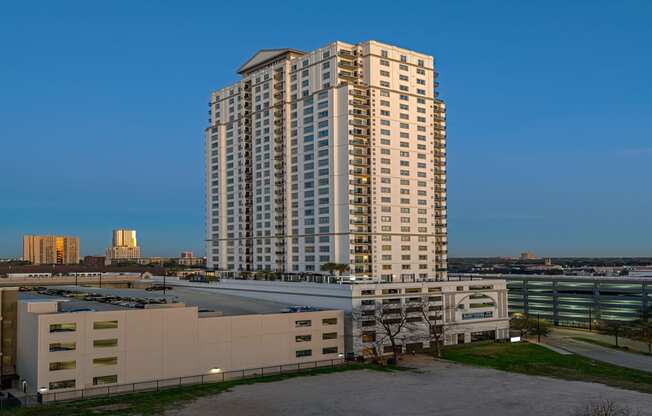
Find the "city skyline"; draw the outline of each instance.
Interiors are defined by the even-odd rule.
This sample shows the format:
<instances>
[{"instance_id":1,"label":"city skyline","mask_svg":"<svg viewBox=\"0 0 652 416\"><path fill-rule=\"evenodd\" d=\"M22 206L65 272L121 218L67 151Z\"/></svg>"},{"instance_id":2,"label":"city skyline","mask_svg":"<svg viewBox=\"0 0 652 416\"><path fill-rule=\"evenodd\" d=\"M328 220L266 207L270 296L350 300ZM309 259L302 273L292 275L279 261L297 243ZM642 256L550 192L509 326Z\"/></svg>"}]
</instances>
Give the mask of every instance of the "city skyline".
<instances>
[{"instance_id":1,"label":"city skyline","mask_svg":"<svg viewBox=\"0 0 652 416\"><path fill-rule=\"evenodd\" d=\"M204 255L203 129L209 92L237 81L235 69L261 48L292 47L309 51L337 40L353 43L373 39L433 55L442 75L440 92L448 109L449 256L514 256L527 249L541 256L647 256L652 252L650 243L652 196L645 192L652 154L647 116L651 111L652 89L647 79L652 59L641 52L652 33L646 23L651 7L641 2L574 4L549 4L548 9L514 2L500 6L477 2L437 5L437 24L406 28L405 22L419 22L422 15L433 15L432 6L397 11L391 21L354 25L315 25L310 32L272 30L281 11L263 7L246 23L225 21L216 27L214 20L222 14L238 16L240 6L199 4L193 9L178 9L171 5L130 5L117 2L104 8L72 2L65 5L7 6L0 20L0 36L13 41L4 48L7 64L0 65L0 142L0 196L0 257L20 257L23 234L59 234L80 236L81 255L102 254L110 242L110 231L123 224L138 230L144 255L175 255L186 249ZM307 9L282 10L284 16L299 21L312 15ZM213 41L223 35L238 39L228 44ZM334 11L324 11L323 22L338 18ZM56 187L40 186L47 181Z\"/></svg>"}]
</instances>

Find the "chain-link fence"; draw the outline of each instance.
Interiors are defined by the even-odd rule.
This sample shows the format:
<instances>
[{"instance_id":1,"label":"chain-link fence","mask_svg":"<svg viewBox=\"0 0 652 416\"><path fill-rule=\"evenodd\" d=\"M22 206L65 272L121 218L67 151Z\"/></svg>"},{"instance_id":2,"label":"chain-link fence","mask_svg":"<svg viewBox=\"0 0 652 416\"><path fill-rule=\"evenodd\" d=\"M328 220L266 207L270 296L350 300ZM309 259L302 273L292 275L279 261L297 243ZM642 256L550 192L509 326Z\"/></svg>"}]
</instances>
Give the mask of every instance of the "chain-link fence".
<instances>
[{"instance_id":1,"label":"chain-link fence","mask_svg":"<svg viewBox=\"0 0 652 416\"><path fill-rule=\"evenodd\" d=\"M124 384L101 386L75 390L41 392L35 396L27 396L23 402L27 405L51 403L60 401L81 400L114 396L140 392L157 391L184 386L218 383L265 376L296 373L313 369L344 366L348 362L343 358L325 360L239 370L225 371L214 369L209 373L205 374Z\"/></svg>"}]
</instances>

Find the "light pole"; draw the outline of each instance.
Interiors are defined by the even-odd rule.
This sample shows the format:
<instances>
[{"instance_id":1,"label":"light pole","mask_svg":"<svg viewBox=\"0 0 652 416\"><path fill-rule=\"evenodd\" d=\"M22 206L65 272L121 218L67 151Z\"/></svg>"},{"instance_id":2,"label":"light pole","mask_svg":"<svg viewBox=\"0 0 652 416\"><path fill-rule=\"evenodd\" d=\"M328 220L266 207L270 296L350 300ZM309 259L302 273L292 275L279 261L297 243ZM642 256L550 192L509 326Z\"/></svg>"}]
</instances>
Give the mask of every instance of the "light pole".
<instances>
[{"instance_id":1,"label":"light pole","mask_svg":"<svg viewBox=\"0 0 652 416\"><path fill-rule=\"evenodd\" d=\"M540 315L541 314L537 313L537 335L538 343L540 343L541 336L540 325Z\"/></svg>"}]
</instances>

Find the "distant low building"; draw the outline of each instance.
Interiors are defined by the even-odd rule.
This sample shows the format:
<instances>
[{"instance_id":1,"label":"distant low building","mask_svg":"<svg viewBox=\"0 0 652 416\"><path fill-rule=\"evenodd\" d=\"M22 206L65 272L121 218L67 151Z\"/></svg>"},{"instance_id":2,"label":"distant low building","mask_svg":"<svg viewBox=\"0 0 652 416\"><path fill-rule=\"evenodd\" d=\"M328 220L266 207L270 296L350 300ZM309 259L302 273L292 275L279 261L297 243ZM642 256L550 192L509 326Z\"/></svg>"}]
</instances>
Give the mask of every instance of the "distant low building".
<instances>
[{"instance_id":1,"label":"distant low building","mask_svg":"<svg viewBox=\"0 0 652 416\"><path fill-rule=\"evenodd\" d=\"M105 265L106 256L85 256L82 261L82 264L86 266L96 267L100 267Z\"/></svg>"}]
</instances>

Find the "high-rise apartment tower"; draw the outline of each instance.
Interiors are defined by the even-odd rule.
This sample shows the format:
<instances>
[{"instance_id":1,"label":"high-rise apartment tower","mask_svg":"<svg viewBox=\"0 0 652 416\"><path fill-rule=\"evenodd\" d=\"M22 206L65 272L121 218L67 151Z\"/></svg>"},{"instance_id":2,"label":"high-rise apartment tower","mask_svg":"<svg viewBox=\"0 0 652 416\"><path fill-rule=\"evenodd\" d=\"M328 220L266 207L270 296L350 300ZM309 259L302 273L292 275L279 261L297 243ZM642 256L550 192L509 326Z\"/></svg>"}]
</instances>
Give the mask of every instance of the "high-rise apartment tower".
<instances>
[{"instance_id":1,"label":"high-rise apartment tower","mask_svg":"<svg viewBox=\"0 0 652 416\"><path fill-rule=\"evenodd\" d=\"M356 44L336 42L310 52L287 49L262 49L239 68L240 81L213 93L209 105L209 125L205 138L206 172L206 231L208 268L230 272L265 270L293 273L319 273L324 263L348 263L352 275L391 281L405 281L428 278L446 279L447 273L446 182L446 158L445 105L438 97L434 62L431 56L372 41Z\"/></svg>"},{"instance_id":2,"label":"high-rise apartment tower","mask_svg":"<svg viewBox=\"0 0 652 416\"><path fill-rule=\"evenodd\" d=\"M110 265L112 260L136 259L140 258L140 248L137 243L136 232L135 230L121 229L115 229L113 232L112 246L106 249L106 258L105 263Z\"/></svg>"},{"instance_id":3,"label":"high-rise apartment tower","mask_svg":"<svg viewBox=\"0 0 652 416\"><path fill-rule=\"evenodd\" d=\"M79 264L79 238L68 236L25 235L23 238L23 259L29 261L34 265L45 264Z\"/></svg>"}]
</instances>

